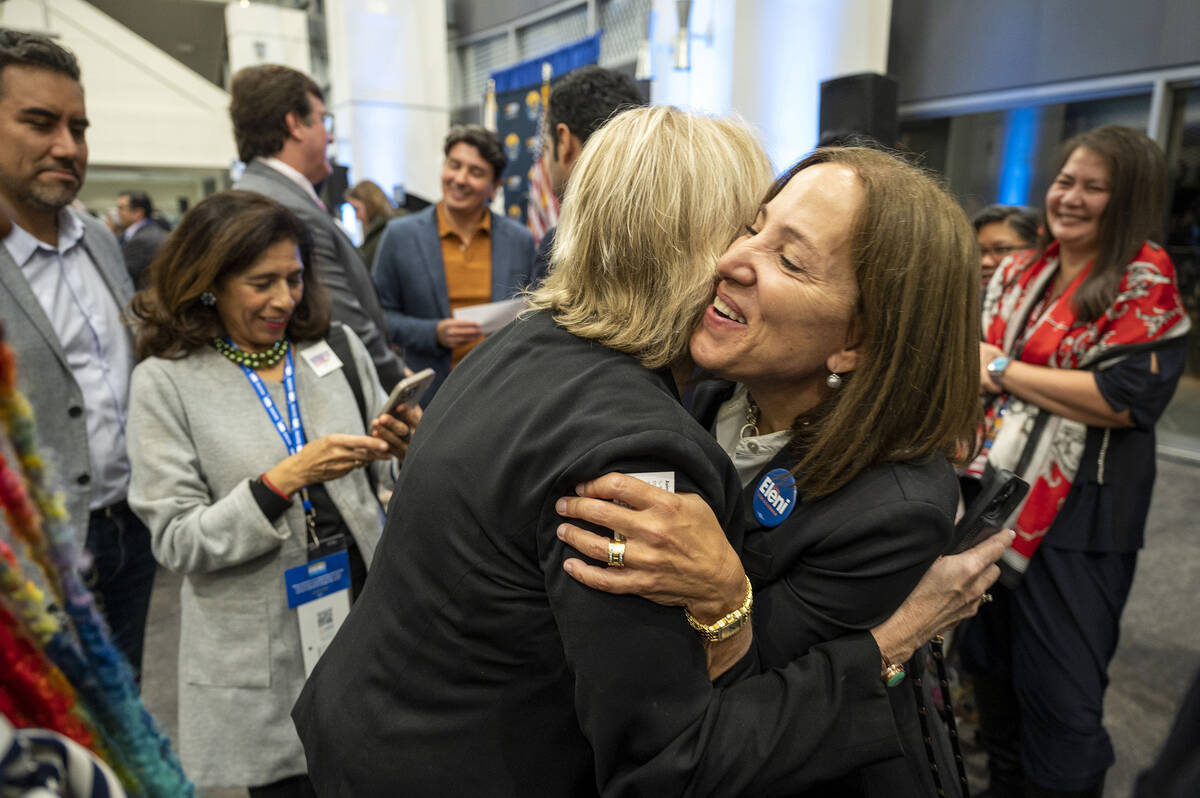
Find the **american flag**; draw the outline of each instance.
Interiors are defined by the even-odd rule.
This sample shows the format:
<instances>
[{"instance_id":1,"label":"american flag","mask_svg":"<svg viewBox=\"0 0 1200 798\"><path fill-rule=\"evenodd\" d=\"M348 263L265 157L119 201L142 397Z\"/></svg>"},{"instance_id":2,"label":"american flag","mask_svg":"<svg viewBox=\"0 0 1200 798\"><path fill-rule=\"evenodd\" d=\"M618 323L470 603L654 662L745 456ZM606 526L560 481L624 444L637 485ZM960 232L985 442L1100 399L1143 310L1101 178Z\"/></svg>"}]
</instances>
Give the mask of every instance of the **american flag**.
<instances>
[{"instance_id":1,"label":"american flag","mask_svg":"<svg viewBox=\"0 0 1200 798\"><path fill-rule=\"evenodd\" d=\"M547 115L547 107L550 91L551 66L544 62L542 73L543 81L542 85L537 137L533 154L533 162L528 175L527 214L527 224L533 235L536 247L547 232L557 224L559 202L552 189L549 171L542 157L542 148L546 137Z\"/></svg>"}]
</instances>

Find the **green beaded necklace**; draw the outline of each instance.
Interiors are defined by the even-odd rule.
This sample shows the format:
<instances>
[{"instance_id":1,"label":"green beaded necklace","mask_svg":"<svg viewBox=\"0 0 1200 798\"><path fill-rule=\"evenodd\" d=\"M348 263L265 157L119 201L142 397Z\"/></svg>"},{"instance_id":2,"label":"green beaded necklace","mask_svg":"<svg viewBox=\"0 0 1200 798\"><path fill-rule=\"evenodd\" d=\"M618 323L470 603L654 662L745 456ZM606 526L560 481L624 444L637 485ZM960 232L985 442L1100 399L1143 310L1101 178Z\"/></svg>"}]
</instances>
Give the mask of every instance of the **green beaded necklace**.
<instances>
[{"instance_id":1,"label":"green beaded necklace","mask_svg":"<svg viewBox=\"0 0 1200 798\"><path fill-rule=\"evenodd\" d=\"M281 361L287 353L289 344L286 338L278 341L269 349L263 352L256 353L243 350L223 338L213 337L212 342L215 349L226 358L239 365L245 366L255 370L271 368Z\"/></svg>"}]
</instances>

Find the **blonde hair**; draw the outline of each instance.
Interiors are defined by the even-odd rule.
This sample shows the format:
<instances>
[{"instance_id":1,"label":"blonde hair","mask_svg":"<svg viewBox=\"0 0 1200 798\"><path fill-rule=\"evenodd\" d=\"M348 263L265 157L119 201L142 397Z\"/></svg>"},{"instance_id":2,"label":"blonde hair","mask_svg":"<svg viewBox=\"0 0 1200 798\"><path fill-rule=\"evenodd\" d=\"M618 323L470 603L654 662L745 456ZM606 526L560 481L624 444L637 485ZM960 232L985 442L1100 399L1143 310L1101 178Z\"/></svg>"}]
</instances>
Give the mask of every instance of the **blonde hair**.
<instances>
[{"instance_id":1,"label":"blonde hair","mask_svg":"<svg viewBox=\"0 0 1200 798\"><path fill-rule=\"evenodd\" d=\"M742 120L694 115L670 106L630 109L618 115L591 136L568 181L552 253L550 274L529 299L534 307L550 310L558 323L572 333L634 356L647 368L663 367L684 354L703 307L711 300L716 261L738 233L740 226L752 220L772 177L769 161L751 129Z\"/></svg>"},{"instance_id":2,"label":"blonde hair","mask_svg":"<svg viewBox=\"0 0 1200 798\"><path fill-rule=\"evenodd\" d=\"M864 188L864 200L853 226L853 261L859 294L856 328L861 334L857 364L841 388L792 424L793 441L801 457L795 473L806 496L827 496L876 463L916 459L939 453L963 463L975 450L975 433L981 417L979 403L979 309L978 250L974 229L957 202L939 181L920 169L883 152L862 148L824 148L815 151L778 180L767 200L775 196L799 171L822 162L845 165L855 171Z\"/></svg>"},{"instance_id":3,"label":"blonde hair","mask_svg":"<svg viewBox=\"0 0 1200 798\"><path fill-rule=\"evenodd\" d=\"M389 218L395 214L396 210L384 191L375 182L368 180L364 180L359 182L345 192L343 197L347 200L354 199L362 202L367 212L368 223L373 222L380 217Z\"/></svg>"}]
</instances>

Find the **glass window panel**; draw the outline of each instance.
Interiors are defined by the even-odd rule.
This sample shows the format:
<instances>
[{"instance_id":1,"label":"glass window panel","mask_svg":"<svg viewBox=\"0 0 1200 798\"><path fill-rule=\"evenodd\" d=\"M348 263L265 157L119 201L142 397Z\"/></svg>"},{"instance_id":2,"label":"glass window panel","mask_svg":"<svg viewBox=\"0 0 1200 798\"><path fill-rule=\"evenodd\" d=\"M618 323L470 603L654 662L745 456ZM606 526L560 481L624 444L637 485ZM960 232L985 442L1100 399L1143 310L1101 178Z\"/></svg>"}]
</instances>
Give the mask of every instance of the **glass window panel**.
<instances>
[{"instance_id":1,"label":"glass window panel","mask_svg":"<svg viewBox=\"0 0 1200 798\"><path fill-rule=\"evenodd\" d=\"M1200 86L1176 92L1167 152L1170 188L1166 246L1176 267L1179 286L1193 325L1187 369L1174 398L1158 428L1161 443L1193 456L1200 456L1200 338L1194 330L1200 329Z\"/></svg>"},{"instance_id":2,"label":"glass window panel","mask_svg":"<svg viewBox=\"0 0 1200 798\"><path fill-rule=\"evenodd\" d=\"M970 216L990 203L1041 206L1044 192L1053 176L1058 145L1072 135L1105 124L1122 124L1145 131L1150 107L1150 93L1066 103L1060 103L942 118L903 121L900 126L902 147L923 157L927 166L944 174Z\"/></svg>"}]
</instances>

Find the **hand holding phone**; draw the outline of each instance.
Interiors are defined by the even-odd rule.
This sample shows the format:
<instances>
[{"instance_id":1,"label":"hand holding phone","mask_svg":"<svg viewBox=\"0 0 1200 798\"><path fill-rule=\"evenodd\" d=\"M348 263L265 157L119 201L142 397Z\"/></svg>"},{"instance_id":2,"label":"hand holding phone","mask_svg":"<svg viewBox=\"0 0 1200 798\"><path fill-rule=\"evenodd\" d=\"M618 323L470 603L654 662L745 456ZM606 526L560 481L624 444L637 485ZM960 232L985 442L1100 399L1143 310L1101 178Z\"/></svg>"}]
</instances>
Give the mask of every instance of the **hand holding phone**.
<instances>
[{"instance_id":1,"label":"hand holding phone","mask_svg":"<svg viewBox=\"0 0 1200 798\"><path fill-rule=\"evenodd\" d=\"M1029 484L1008 470L990 471L986 473L983 487L967 508L966 512L955 528L956 543L951 552L957 554L971 548L1002 529L1007 519L1022 501L1029 489Z\"/></svg>"}]
</instances>

